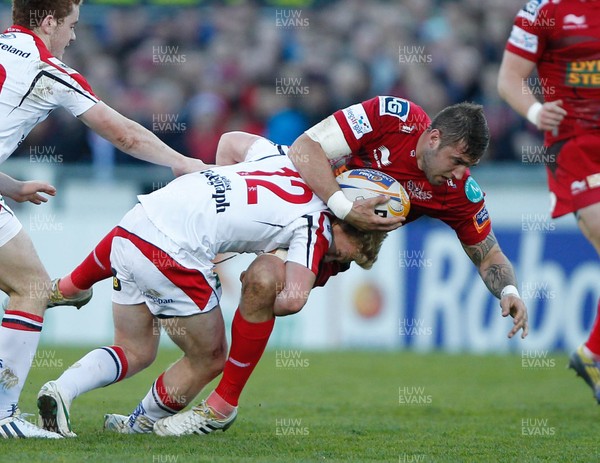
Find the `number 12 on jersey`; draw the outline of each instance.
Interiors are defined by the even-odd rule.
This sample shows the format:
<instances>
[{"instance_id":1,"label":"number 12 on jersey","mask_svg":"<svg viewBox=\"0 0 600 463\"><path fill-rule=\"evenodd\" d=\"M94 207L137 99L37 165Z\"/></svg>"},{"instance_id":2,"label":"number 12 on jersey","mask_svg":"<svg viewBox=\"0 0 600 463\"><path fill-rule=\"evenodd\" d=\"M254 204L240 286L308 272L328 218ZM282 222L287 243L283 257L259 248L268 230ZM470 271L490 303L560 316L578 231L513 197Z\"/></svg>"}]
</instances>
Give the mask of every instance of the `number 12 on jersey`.
<instances>
[{"instance_id":1,"label":"number 12 on jersey","mask_svg":"<svg viewBox=\"0 0 600 463\"><path fill-rule=\"evenodd\" d=\"M291 179L288 177L301 177L298 173L286 168L284 168L276 172L255 171L253 172L240 172L239 174L244 176L247 186L247 202L249 205L254 204L258 204L259 198L259 189L266 189L285 201L294 204L305 204L311 201L313 193L306 184L299 180ZM278 177L270 179L264 178L265 176Z\"/></svg>"}]
</instances>

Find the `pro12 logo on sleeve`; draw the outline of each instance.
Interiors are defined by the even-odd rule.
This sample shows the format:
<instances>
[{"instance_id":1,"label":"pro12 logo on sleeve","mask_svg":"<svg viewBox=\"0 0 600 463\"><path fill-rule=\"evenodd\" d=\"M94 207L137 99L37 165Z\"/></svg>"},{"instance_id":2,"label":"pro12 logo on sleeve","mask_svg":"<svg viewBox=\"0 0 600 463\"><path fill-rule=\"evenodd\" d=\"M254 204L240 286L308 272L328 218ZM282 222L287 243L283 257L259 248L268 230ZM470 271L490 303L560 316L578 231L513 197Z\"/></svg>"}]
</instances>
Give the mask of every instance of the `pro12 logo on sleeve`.
<instances>
[{"instance_id":1,"label":"pro12 logo on sleeve","mask_svg":"<svg viewBox=\"0 0 600 463\"><path fill-rule=\"evenodd\" d=\"M398 118L404 122L406 122L410 109L410 103L406 100L397 97L385 96L379 97L380 103L380 115L390 115Z\"/></svg>"},{"instance_id":2,"label":"pro12 logo on sleeve","mask_svg":"<svg viewBox=\"0 0 600 463\"><path fill-rule=\"evenodd\" d=\"M538 38L537 36L526 31L515 25L514 24L512 30L508 40L511 44L520 49L530 53L536 53L538 48Z\"/></svg>"},{"instance_id":3,"label":"pro12 logo on sleeve","mask_svg":"<svg viewBox=\"0 0 600 463\"><path fill-rule=\"evenodd\" d=\"M362 104L356 104L342 110L343 113L356 139L360 139L364 135L373 131L372 127Z\"/></svg>"},{"instance_id":4,"label":"pro12 logo on sleeve","mask_svg":"<svg viewBox=\"0 0 600 463\"><path fill-rule=\"evenodd\" d=\"M490 222L490 218L488 210L484 204L481 208L473 217L473 222L478 233L481 233L484 229Z\"/></svg>"}]
</instances>

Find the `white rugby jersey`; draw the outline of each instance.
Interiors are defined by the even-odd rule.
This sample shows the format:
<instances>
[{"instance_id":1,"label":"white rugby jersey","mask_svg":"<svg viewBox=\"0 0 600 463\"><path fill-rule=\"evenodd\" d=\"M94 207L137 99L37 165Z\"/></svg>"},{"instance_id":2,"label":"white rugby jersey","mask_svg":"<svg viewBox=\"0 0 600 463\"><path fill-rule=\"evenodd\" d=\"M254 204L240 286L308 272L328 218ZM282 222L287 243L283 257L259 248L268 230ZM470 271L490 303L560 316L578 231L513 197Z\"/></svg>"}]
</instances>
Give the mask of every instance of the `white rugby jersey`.
<instances>
[{"instance_id":1,"label":"white rugby jersey","mask_svg":"<svg viewBox=\"0 0 600 463\"><path fill-rule=\"evenodd\" d=\"M97 103L98 99L83 76L67 66L51 54L41 39L30 30L19 26L12 26L0 35L0 163L7 159L25 138L35 125L44 120L53 109L62 106L75 116L79 116Z\"/></svg>"},{"instance_id":2,"label":"white rugby jersey","mask_svg":"<svg viewBox=\"0 0 600 463\"><path fill-rule=\"evenodd\" d=\"M229 166L224 166L179 177L160 190L138 197L148 217L154 225L178 245L200 257L212 259L219 253L230 252L267 252L280 248L288 248L287 260L306 266L317 275L319 264L329 248L331 240L331 226L326 206L310 189L302 179L282 147L262 139L254 143L245 162Z\"/></svg>"}]
</instances>

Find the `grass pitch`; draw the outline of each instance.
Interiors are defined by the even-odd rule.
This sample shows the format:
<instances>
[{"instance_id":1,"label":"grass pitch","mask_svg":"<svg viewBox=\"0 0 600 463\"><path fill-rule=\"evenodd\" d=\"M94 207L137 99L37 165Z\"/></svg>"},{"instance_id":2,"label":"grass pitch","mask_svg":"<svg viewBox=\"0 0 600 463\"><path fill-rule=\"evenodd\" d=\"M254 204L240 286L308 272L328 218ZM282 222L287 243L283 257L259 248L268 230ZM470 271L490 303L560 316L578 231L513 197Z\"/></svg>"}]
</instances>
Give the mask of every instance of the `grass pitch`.
<instances>
[{"instance_id":1,"label":"grass pitch","mask_svg":"<svg viewBox=\"0 0 600 463\"><path fill-rule=\"evenodd\" d=\"M157 375L180 355L176 350L165 350L149 369L122 383L88 393L76 400L72 408L73 427L80 437L61 441L25 440L0 441L0 461L33 462L145 462L149 463L186 462L492 462L600 462L597 425L600 409L593 399L591 391L572 371L565 371L567 356L551 353L542 361L532 362L519 356L485 356L375 352L353 352L327 353L281 350L267 352L253 375L241 399L238 419L228 431L200 437L162 438L152 435L121 436L102 431L103 413L110 412L128 414L146 392ZM36 358L20 403L23 412L36 413L35 398L40 387L46 380L53 379L88 350L42 346Z\"/></svg>"}]
</instances>

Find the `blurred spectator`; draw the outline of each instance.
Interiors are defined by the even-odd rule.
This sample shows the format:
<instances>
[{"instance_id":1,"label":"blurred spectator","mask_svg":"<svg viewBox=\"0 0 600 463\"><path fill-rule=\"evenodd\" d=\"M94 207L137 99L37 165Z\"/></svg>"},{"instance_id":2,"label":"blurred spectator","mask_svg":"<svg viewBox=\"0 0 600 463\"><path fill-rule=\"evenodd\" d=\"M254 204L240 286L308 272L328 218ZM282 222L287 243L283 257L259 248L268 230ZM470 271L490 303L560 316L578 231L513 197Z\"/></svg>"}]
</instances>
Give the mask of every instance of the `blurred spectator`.
<instances>
[{"instance_id":1,"label":"blurred spectator","mask_svg":"<svg viewBox=\"0 0 600 463\"><path fill-rule=\"evenodd\" d=\"M238 2L237 6L173 7L95 7L84 9L86 27L77 28L78 41L68 49L65 60L86 75L99 96L125 115L139 121L180 152L212 163L218 137L227 130L245 130L266 136L282 143L291 143L298 134L337 109L380 94L395 94L416 101L431 114L450 104L468 99L484 104L493 135L487 160L520 161L520 140L532 138L524 126L498 97L495 90L497 67L516 11L525 0L418 0L406 2L347 0L321 1L313 8L276 8L259 1ZM52 137L67 159L88 162L105 152L98 143L57 113L30 136L17 153L28 157L29 146L36 143L36 138ZM10 9L0 7L3 28L9 27ZM116 163L131 162L131 158L110 152Z\"/></svg>"}]
</instances>

